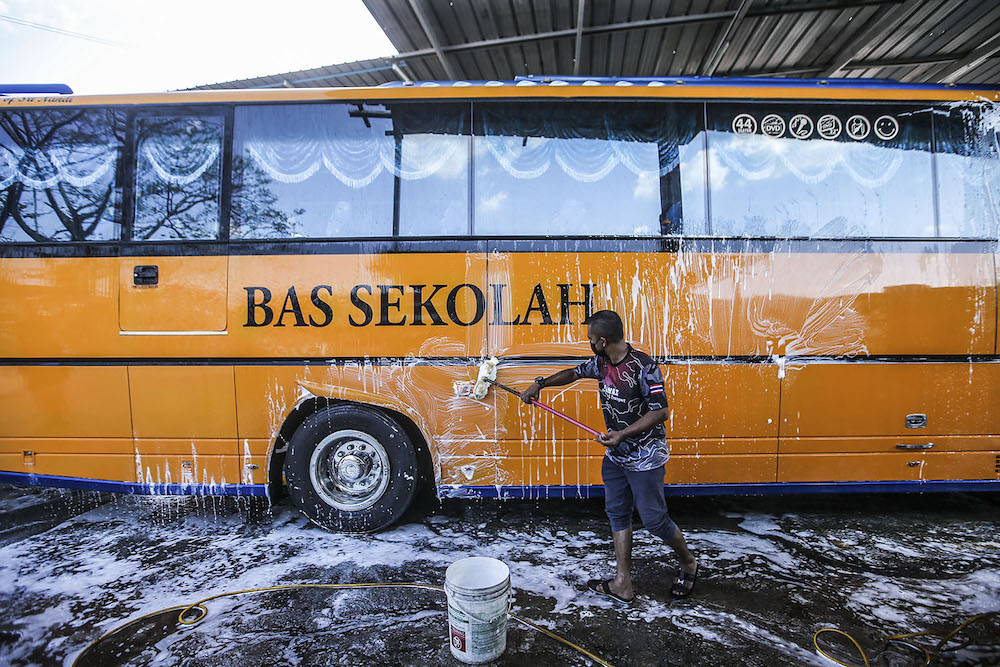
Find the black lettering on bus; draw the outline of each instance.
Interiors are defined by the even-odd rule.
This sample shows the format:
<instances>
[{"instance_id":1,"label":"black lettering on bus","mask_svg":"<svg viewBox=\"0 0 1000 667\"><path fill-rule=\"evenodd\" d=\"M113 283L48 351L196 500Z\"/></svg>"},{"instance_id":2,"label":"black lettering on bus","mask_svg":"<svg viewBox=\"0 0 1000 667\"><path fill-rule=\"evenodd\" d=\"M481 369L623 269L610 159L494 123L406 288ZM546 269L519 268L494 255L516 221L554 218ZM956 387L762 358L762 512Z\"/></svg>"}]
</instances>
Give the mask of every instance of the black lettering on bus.
<instances>
[{"instance_id":1,"label":"black lettering on bus","mask_svg":"<svg viewBox=\"0 0 1000 667\"><path fill-rule=\"evenodd\" d=\"M349 315L349 322L351 326L358 327L362 327L370 324L373 318L373 311L370 305L364 301L358 294L359 290L367 290L368 294L372 295L372 287L369 285L355 285L351 291L351 303L364 315L365 319L360 323L355 320L353 315Z\"/></svg>"},{"instance_id":2,"label":"black lettering on bus","mask_svg":"<svg viewBox=\"0 0 1000 667\"><path fill-rule=\"evenodd\" d=\"M311 300L313 304L319 311L323 313L324 317L323 322L317 322L311 314L309 317L309 324L314 327L324 327L330 324L333 319L333 311L331 306L320 297L320 290L326 290L332 298L332 287L329 285L316 285L311 292Z\"/></svg>"},{"instance_id":3,"label":"black lettering on bus","mask_svg":"<svg viewBox=\"0 0 1000 667\"><path fill-rule=\"evenodd\" d=\"M247 293L247 320L244 327L259 327L269 325L273 319L273 310L267 305L271 299L271 291L265 287L250 286L244 288ZM262 322L258 322L255 314L258 309L262 310L264 319ZM260 292L263 298L260 303L256 302L255 296L257 292Z\"/></svg>"},{"instance_id":4,"label":"black lettering on bus","mask_svg":"<svg viewBox=\"0 0 1000 667\"><path fill-rule=\"evenodd\" d=\"M573 324L569 314L570 306L584 306L584 315L583 324L587 324L593 312L592 305L592 290L593 284L582 284L584 295L584 301L570 301L570 290L571 284L559 284L561 300L560 305L560 324Z\"/></svg>"},{"instance_id":5,"label":"black lettering on bus","mask_svg":"<svg viewBox=\"0 0 1000 667\"><path fill-rule=\"evenodd\" d=\"M447 287L447 285L441 284L435 284L431 293L425 301L422 297L422 290L427 285L409 285L413 290L413 320L410 325L424 325L423 316L423 311L426 310L431 319L433 326L446 325L432 301L436 294L443 288Z\"/></svg>"},{"instance_id":6,"label":"black lettering on bus","mask_svg":"<svg viewBox=\"0 0 1000 667\"><path fill-rule=\"evenodd\" d=\"M552 319L550 313L544 293L540 284L536 284L529 302L527 310L523 317L519 318L519 324L524 325L531 325L530 318L532 312L536 311L540 313L542 318L541 324L546 325L551 325L555 324Z\"/></svg>"},{"instance_id":7,"label":"black lettering on bus","mask_svg":"<svg viewBox=\"0 0 1000 667\"><path fill-rule=\"evenodd\" d=\"M519 323L519 318L516 318L512 321L504 321L503 316L503 295L506 284L490 284L493 291L493 320L490 324L497 325L515 325Z\"/></svg>"},{"instance_id":8,"label":"black lettering on bus","mask_svg":"<svg viewBox=\"0 0 1000 667\"><path fill-rule=\"evenodd\" d=\"M389 294L390 290L398 290L401 296L405 290L402 285L379 285L380 295L380 319L376 326L401 326L406 324L407 317L404 315L401 321L392 321L390 318L390 309L400 310L400 299L398 298L394 301L389 301Z\"/></svg>"},{"instance_id":9,"label":"black lettering on bus","mask_svg":"<svg viewBox=\"0 0 1000 667\"><path fill-rule=\"evenodd\" d=\"M486 306L486 300L483 291L475 285L466 283L458 285L452 289L448 296L447 303L447 311L450 319L456 324L463 326L472 326L478 323L482 318L485 312ZM476 301L476 312L474 317L471 321L467 322L462 321L458 314L457 307L457 300L459 292L463 288L469 288L474 294Z\"/></svg>"},{"instance_id":10,"label":"black lettering on bus","mask_svg":"<svg viewBox=\"0 0 1000 667\"><path fill-rule=\"evenodd\" d=\"M301 309L294 286L291 286L287 291L285 300L277 321L274 326L279 327L285 326L282 321L286 313L292 313L295 319L294 327L303 327L307 326L304 318Z\"/></svg>"}]
</instances>

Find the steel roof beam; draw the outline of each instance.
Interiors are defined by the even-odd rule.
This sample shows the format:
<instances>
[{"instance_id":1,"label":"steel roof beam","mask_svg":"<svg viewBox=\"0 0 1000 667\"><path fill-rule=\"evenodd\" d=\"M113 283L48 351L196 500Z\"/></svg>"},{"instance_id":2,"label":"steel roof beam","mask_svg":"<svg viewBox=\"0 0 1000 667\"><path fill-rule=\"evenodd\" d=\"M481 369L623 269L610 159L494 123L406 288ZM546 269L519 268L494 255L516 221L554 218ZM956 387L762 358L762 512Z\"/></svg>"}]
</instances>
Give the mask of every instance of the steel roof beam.
<instances>
[{"instance_id":1,"label":"steel roof beam","mask_svg":"<svg viewBox=\"0 0 1000 667\"><path fill-rule=\"evenodd\" d=\"M445 54L455 52L499 47L558 38L575 37L578 29L574 28L496 38L415 50L387 57L390 61L437 55L439 51ZM589 35L678 25L731 20L736 16L738 9L696 14L682 15L601 25L584 26L580 35ZM748 10L746 17L769 16L886 5L897 5L907 0L828 0L819 2L803 2L794 4L760 7ZM411 4L417 0L409 0Z\"/></svg>"},{"instance_id":2,"label":"steel roof beam","mask_svg":"<svg viewBox=\"0 0 1000 667\"><path fill-rule=\"evenodd\" d=\"M409 4L416 15L422 29L430 42L432 46L432 52L436 54L443 67L448 78L454 80L459 78L445 54L433 28L430 24L420 4L419 0L409 0ZM403 59L398 56L395 60Z\"/></svg>"},{"instance_id":3,"label":"steel roof beam","mask_svg":"<svg viewBox=\"0 0 1000 667\"><path fill-rule=\"evenodd\" d=\"M966 57L965 53L950 55L942 55L910 58L863 60L849 63L843 70L859 70L941 64L956 62ZM725 76L734 77L759 77L797 75L814 75L823 72L825 68L821 67L789 67L766 70L748 70L728 72Z\"/></svg>"},{"instance_id":4,"label":"steel roof beam","mask_svg":"<svg viewBox=\"0 0 1000 667\"><path fill-rule=\"evenodd\" d=\"M905 0L900 4L882 11L881 9L872 14L856 36L851 39L839 52L835 58L822 70L822 78L829 78L846 68L857 55L875 45L885 32L894 29L897 25L906 15L908 11L916 6L923 0Z\"/></svg>"},{"instance_id":5,"label":"steel roof beam","mask_svg":"<svg viewBox=\"0 0 1000 667\"><path fill-rule=\"evenodd\" d=\"M580 71L582 50L583 24L584 22L585 4L585 0L578 0L578 10L576 31L573 75L578 76Z\"/></svg>"},{"instance_id":6,"label":"steel roof beam","mask_svg":"<svg viewBox=\"0 0 1000 667\"><path fill-rule=\"evenodd\" d=\"M979 47L964 57L935 75L939 83L946 84L954 83L965 74L1000 52L1000 34L995 34Z\"/></svg>"},{"instance_id":7,"label":"steel roof beam","mask_svg":"<svg viewBox=\"0 0 1000 667\"><path fill-rule=\"evenodd\" d=\"M703 67L702 74L706 76L711 76L715 72L722 57L729 46L732 37L739 23L746 15L753 0L741 0L740 4L733 17L730 21L725 30L721 32L710 50L710 54Z\"/></svg>"}]
</instances>

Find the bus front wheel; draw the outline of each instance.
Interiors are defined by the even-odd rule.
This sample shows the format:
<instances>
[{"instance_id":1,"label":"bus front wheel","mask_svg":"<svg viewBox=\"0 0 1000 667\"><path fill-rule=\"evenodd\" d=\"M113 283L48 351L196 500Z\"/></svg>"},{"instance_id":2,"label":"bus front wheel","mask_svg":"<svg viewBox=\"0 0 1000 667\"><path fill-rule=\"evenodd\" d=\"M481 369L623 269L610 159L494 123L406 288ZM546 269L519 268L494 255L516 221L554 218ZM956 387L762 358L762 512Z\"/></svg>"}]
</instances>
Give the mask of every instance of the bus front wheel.
<instances>
[{"instance_id":1,"label":"bus front wheel","mask_svg":"<svg viewBox=\"0 0 1000 667\"><path fill-rule=\"evenodd\" d=\"M416 450L403 428L377 409L354 405L336 405L319 411L306 419L297 429L291 439L285 461L285 475L289 495L294 505L313 522L328 530L340 532L369 532L388 527L400 517L413 500L420 476Z\"/></svg>"}]
</instances>

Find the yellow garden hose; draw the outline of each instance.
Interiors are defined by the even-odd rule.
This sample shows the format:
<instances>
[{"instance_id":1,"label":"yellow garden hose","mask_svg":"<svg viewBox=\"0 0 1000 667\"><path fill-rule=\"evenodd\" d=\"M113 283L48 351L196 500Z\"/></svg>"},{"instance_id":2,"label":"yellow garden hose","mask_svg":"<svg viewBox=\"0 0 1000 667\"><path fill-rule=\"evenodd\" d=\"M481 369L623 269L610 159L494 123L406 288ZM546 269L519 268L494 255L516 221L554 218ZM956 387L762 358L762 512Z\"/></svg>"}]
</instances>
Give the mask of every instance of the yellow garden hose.
<instances>
[{"instance_id":1,"label":"yellow garden hose","mask_svg":"<svg viewBox=\"0 0 1000 667\"><path fill-rule=\"evenodd\" d=\"M850 634L835 628L822 628L814 634L813 641L817 652L823 657L843 667L869 667L870 663L867 655L861 646ZM917 632L898 634L887 637L886 642L896 642L923 653L924 661L919 667L927 667L931 662L933 653L940 653L949 641L971 624L984 619L1000 615L1000 611L992 611L972 616L948 632L942 635L939 631L926 630ZM843 661L833 657L820 648L818 637L824 633L835 633L843 636L850 640L862 658L863 666ZM916 642L908 641L914 638L925 636L942 636L939 642L930 649Z\"/></svg>"},{"instance_id":2,"label":"yellow garden hose","mask_svg":"<svg viewBox=\"0 0 1000 667\"><path fill-rule=\"evenodd\" d=\"M406 588L445 592L441 586L409 582L392 583L366 582L339 584L294 584L255 588L221 593L205 598L187 606L176 606L155 611L127 622L102 635L84 648L73 662L74 667L79 664L81 659L99 642L125 629L150 617L169 611L178 610L178 621L181 625L192 626L203 620L209 614L205 603L220 598L255 593L308 588L343 589ZM843 667L870 667L869 659L863 648L850 634L835 628L823 628L814 633L813 640L816 651L823 657ZM929 630L893 635L886 638L886 642L896 642L923 653L924 661L919 667L926 667L931 663L932 653L940 652L948 642L973 623L988 618L1000 615L1000 611L993 611L972 616L943 635L939 632ZM825 633L835 633L847 638L857 650L862 660L862 665L843 661L830 655L820 647L818 637ZM613 667L610 663L569 640L516 614L509 612L511 618L575 650L602 667ZM929 649L919 643L908 641L917 637L942 635L936 646ZM197 611L196 617L190 614Z\"/></svg>"},{"instance_id":3,"label":"yellow garden hose","mask_svg":"<svg viewBox=\"0 0 1000 667\"><path fill-rule=\"evenodd\" d=\"M121 625L104 634L89 644L77 657L72 664L76 667L91 648L103 640L145 619L168 611L179 610L178 621L181 625L192 626L204 619L208 613L205 603L220 598L262 592L308 588L344 589L405 588L428 590L438 592L444 592L443 587L433 585L409 582L395 583L368 582L364 583L334 584L299 584L281 585L226 592L208 597L186 606L176 606L155 611ZM509 616L523 624L546 635L575 650L603 667L614 667L610 663L563 637L509 611ZM198 611L198 616L189 616L192 611Z\"/></svg>"}]
</instances>

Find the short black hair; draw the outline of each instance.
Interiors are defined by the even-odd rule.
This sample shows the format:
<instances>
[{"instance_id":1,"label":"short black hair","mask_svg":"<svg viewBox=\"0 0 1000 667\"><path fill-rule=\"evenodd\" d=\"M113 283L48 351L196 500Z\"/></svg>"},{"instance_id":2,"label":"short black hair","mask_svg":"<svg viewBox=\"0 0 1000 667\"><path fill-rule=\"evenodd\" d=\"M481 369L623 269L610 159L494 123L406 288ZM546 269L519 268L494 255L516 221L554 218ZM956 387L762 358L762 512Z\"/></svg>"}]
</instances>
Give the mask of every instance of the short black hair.
<instances>
[{"instance_id":1,"label":"short black hair","mask_svg":"<svg viewBox=\"0 0 1000 667\"><path fill-rule=\"evenodd\" d=\"M624 329L622 320L616 312L609 310L603 310L593 313L587 321L588 325L595 334L599 337L603 337L610 343L615 343L623 340L624 336Z\"/></svg>"}]
</instances>

